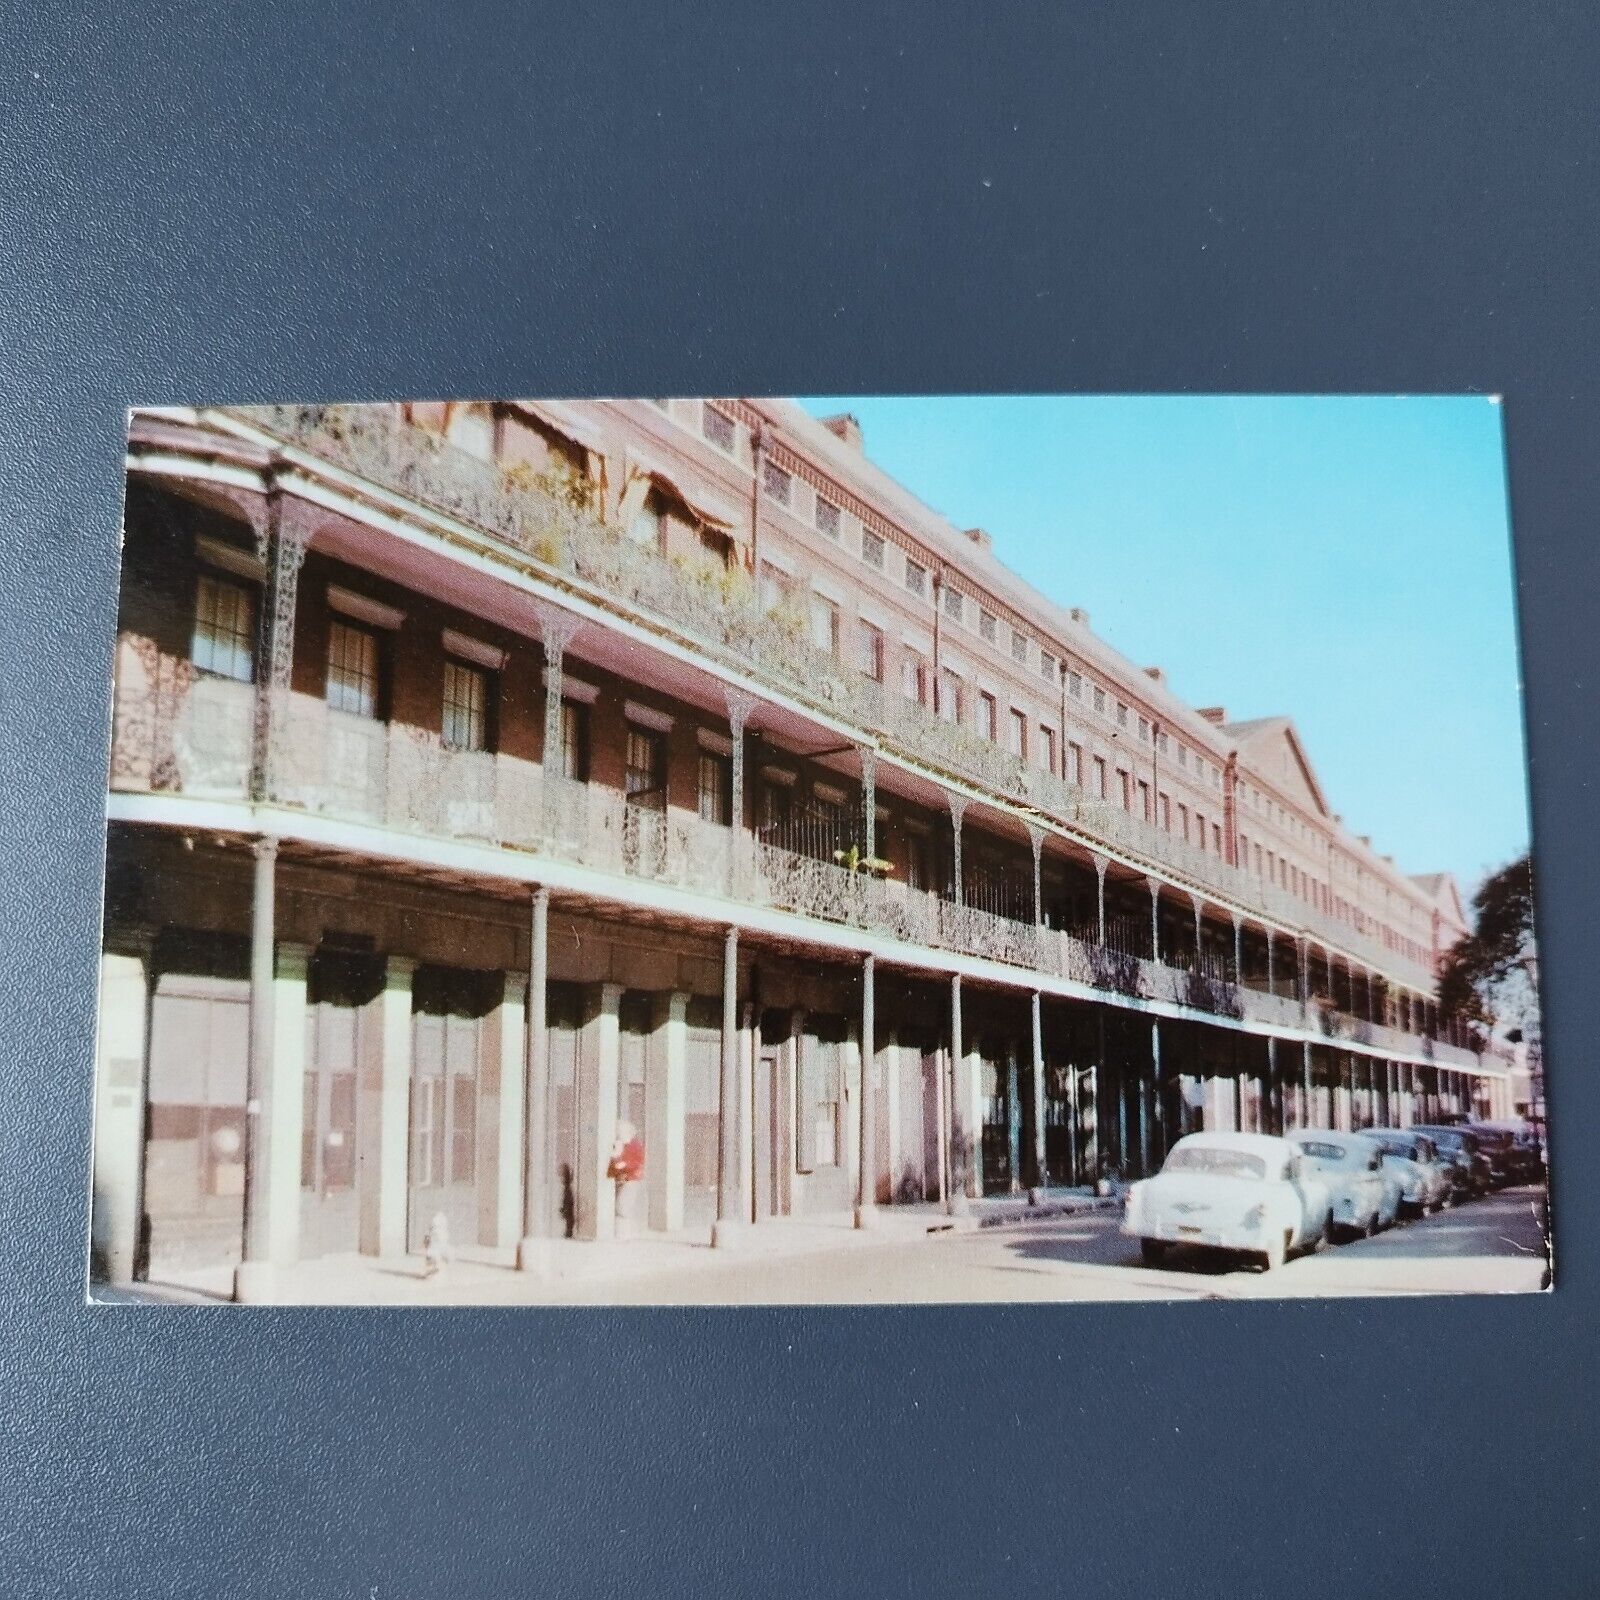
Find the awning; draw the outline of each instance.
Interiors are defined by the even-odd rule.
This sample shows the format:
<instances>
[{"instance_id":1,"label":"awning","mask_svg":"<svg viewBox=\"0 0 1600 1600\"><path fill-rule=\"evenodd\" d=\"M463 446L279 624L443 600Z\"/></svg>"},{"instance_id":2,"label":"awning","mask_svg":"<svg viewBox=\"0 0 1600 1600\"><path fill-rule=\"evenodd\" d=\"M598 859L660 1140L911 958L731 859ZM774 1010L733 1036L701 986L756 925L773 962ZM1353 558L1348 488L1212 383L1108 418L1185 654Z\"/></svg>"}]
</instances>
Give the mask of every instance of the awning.
<instances>
[{"instance_id":1,"label":"awning","mask_svg":"<svg viewBox=\"0 0 1600 1600\"><path fill-rule=\"evenodd\" d=\"M518 400L512 403L585 450L601 454L606 453L606 443L596 422L568 409L558 402Z\"/></svg>"},{"instance_id":2,"label":"awning","mask_svg":"<svg viewBox=\"0 0 1600 1600\"><path fill-rule=\"evenodd\" d=\"M748 518L731 502L698 486L686 487L684 472L630 444L625 456L627 475L649 479L683 505L699 520L718 530L735 535L748 524Z\"/></svg>"}]
</instances>

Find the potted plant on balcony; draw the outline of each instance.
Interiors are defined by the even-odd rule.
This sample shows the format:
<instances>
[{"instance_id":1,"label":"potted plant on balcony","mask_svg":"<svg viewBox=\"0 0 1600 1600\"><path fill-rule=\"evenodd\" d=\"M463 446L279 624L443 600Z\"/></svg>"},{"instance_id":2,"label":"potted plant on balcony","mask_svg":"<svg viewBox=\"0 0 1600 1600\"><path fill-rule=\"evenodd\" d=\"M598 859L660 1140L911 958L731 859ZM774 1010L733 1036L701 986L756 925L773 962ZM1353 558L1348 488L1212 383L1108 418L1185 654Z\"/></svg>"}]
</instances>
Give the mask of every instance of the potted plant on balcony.
<instances>
[{"instance_id":1,"label":"potted plant on balcony","mask_svg":"<svg viewBox=\"0 0 1600 1600\"><path fill-rule=\"evenodd\" d=\"M853 874L860 874L881 880L890 876L894 872L893 864L884 858L866 855L861 846L853 843L849 848L834 851L834 861Z\"/></svg>"}]
</instances>

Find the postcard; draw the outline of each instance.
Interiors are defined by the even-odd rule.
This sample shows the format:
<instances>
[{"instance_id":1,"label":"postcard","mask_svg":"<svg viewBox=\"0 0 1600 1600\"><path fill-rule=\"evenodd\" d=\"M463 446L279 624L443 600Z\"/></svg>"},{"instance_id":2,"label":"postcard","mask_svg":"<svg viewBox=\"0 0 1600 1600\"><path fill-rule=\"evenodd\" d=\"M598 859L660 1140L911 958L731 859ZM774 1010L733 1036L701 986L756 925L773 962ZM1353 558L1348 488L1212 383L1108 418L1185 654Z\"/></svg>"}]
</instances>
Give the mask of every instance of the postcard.
<instances>
[{"instance_id":1,"label":"postcard","mask_svg":"<svg viewBox=\"0 0 1600 1600\"><path fill-rule=\"evenodd\" d=\"M1547 1288L1546 1117L1501 407L1492 397L1056 397L667 398L147 407L129 417L122 576L114 655L89 1254L91 1299L419 1305L906 1303L1483 1293Z\"/></svg>"}]
</instances>

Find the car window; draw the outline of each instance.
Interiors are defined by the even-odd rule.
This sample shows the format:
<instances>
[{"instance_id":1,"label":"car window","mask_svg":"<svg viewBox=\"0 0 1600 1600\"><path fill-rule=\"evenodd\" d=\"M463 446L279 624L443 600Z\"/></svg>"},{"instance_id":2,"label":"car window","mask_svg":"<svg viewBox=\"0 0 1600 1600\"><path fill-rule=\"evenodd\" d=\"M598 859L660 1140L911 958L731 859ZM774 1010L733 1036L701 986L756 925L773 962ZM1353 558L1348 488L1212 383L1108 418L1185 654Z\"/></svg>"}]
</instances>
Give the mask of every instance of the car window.
<instances>
[{"instance_id":1,"label":"car window","mask_svg":"<svg viewBox=\"0 0 1600 1600\"><path fill-rule=\"evenodd\" d=\"M1328 1142L1313 1140L1297 1140L1299 1147L1304 1156L1314 1160L1321 1160L1339 1163L1345 1159L1346 1153L1344 1147Z\"/></svg>"},{"instance_id":2,"label":"car window","mask_svg":"<svg viewBox=\"0 0 1600 1600\"><path fill-rule=\"evenodd\" d=\"M1162 1170L1166 1172L1184 1172L1264 1181L1267 1175L1266 1164L1261 1157L1248 1152L1215 1146L1186 1146L1179 1144L1169 1155Z\"/></svg>"}]
</instances>

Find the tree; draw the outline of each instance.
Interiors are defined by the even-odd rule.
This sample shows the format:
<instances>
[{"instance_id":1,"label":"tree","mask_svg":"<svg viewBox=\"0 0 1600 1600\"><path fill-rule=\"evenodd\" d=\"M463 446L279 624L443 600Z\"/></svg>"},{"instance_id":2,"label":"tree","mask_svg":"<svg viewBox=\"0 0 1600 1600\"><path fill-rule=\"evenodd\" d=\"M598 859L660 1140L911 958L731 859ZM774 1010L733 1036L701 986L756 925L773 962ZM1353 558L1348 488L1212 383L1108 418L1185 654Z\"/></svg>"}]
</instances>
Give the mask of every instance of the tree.
<instances>
[{"instance_id":1,"label":"tree","mask_svg":"<svg viewBox=\"0 0 1600 1600\"><path fill-rule=\"evenodd\" d=\"M1475 931L1462 937L1444 956L1439 983L1439 1007L1443 1016L1486 1026L1496 1019L1518 1022L1527 1036L1537 1030L1536 1001L1530 970L1535 954L1532 875L1530 857L1526 854L1486 879L1471 900L1477 921Z\"/></svg>"}]
</instances>

